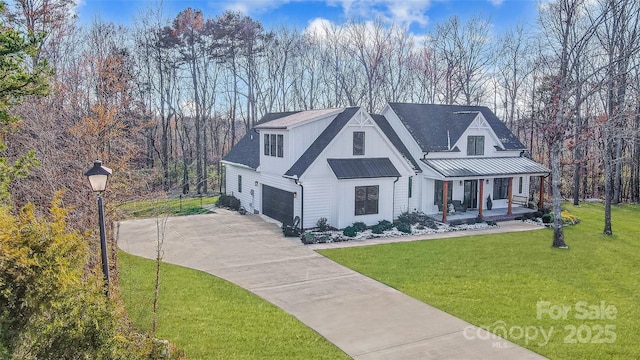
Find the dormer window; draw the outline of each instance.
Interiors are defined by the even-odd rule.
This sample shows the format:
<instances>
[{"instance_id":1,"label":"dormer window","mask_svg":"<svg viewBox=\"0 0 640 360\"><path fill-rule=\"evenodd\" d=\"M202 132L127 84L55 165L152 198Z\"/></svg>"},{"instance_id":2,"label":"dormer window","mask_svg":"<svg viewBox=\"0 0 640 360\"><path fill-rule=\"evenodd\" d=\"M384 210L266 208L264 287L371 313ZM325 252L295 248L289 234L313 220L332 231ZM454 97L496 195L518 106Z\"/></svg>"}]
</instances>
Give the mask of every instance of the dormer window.
<instances>
[{"instance_id":1,"label":"dormer window","mask_svg":"<svg viewBox=\"0 0 640 360\"><path fill-rule=\"evenodd\" d=\"M275 134L264 134L264 155L267 156L279 157L282 158L284 154L284 136Z\"/></svg>"},{"instance_id":2,"label":"dormer window","mask_svg":"<svg viewBox=\"0 0 640 360\"><path fill-rule=\"evenodd\" d=\"M354 132L353 135L353 155L364 155L365 151L365 132Z\"/></svg>"},{"instance_id":3,"label":"dormer window","mask_svg":"<svg viewBox=\"0 0 640 360\"><path fill-rule=\"evenodd\" d=\"M484 155L484 136L468 136L467 149L467 155L473 156L474 155Z\"/></svg>"}]
</instances>

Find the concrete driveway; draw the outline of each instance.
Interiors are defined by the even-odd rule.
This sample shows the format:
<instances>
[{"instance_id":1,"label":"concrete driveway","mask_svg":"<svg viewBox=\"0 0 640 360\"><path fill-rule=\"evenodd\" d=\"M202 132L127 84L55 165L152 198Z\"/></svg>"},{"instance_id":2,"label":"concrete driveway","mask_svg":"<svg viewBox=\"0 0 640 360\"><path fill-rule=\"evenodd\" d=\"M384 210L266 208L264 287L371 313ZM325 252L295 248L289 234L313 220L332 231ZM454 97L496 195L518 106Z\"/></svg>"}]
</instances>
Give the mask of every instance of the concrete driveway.
<instances>
[{"instance_id":1,"label":"concrete driveway","mask_svg":"<svg viewBox=\"0 0 640 360\"><path fill-rule=\"evenodd\" d=\"M355 359L544 359L539 355L502 339L489 336L486 332L450 315L403 294L396 290L342 266L318 254L295 238L284 238L276 225L264 221L258 216L243 216L233 212L217 209L215 214L167 218L164 228L164 261L204 271L234 283L254 293L290 313ZM118 246L126 252L151 259L155 259L157 219L122 221L119 228Z\"/></svg>"}]
</instances>

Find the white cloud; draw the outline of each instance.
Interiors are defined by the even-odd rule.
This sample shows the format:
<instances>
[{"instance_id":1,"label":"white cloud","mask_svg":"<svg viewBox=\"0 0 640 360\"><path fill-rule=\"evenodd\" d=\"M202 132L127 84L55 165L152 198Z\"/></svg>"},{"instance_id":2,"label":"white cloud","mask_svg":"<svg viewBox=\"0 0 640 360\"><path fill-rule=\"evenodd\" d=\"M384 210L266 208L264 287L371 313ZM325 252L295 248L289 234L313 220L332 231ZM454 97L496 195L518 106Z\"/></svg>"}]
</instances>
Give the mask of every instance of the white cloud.
<instances>
[{"instance_id":1,"label":"white cloud","mask_svg":"<svg viewBox=\"0 0 640 360\"><path fill-rule=\"evenodd\" d=\"M497 7L501 5L505 1L503 0L489 0L489 1L492 5Z\"/></svg>"},{"instance_id":2,"label":"white cloud","mask_svg":"<svg viewBox=\"0 0 640 360\"><path fill-rule=\"evenodd\" d=\"M318 17L313 19L309 21L308 25L303 32L312 36L316 38L321 39L326 37L326 30L335 28L337 25L331 21L327 19Z\"/></svg>"},{"instance_id":3,"label":"white cloud","mask_svg":"<svg viewBox=\"0 0 640 360\"><path fill-rule=\"evenodd\" d=\"M428 16L425 14L431 5L431 0L334 0L330 0L327 5L341 6L346 18L369 19L377 17L386 22L410 26L415 23L421 26L426 26L428 22Z\"/></svg>"}]
</instances>

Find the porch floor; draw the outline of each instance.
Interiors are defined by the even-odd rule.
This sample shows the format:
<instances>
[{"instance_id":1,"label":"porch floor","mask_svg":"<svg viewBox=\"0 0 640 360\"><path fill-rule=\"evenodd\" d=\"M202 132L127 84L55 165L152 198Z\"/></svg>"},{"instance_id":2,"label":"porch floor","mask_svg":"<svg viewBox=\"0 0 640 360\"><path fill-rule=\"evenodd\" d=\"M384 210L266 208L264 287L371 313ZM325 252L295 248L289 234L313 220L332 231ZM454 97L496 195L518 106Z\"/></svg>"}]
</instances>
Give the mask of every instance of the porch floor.
<instances>
[{"instance_id":1,"label":"porch floor","mask_svg":"<svg viewBox=\"0 0 640 360\"><path fill-rule=\"evenodd\" d=\"M526 213L534 213L536 210L525 207L513 206L511 215L507 215L507 208L502 208L489 210L483 209L483 220L502 221L512 220ZM465 212L457 212L453 214L449 213L447 215L447 223L455 222L478 217L478 209L469 209ZM428 214L426 215L438 221L442 221L442 213L438 213L434 214Z\"/></svg>"}]
</instances>

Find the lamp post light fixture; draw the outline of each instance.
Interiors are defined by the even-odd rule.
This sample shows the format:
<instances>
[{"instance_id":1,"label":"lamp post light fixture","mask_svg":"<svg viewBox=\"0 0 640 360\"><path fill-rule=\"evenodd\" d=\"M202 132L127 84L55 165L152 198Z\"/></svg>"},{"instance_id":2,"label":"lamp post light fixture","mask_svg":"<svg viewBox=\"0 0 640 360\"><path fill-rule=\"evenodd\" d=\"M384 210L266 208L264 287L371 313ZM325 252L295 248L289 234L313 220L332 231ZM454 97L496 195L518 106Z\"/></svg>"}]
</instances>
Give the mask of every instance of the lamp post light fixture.
<instances>
[{"instance_id":1,"label":"lamp post light fixture","mask_svg":"<svg viewBox=\"0 0 640 360\"><path fill-rule=\"evenodd\" d=\"M105 293L108 297L109 287L109 270L107 252L104 216L104 210L102 194L106 189L108 179L112 172L112 170L106 167L102 166L102 162L99 160L95 160L93 167L85 171L84 175L88 178L91 188L97 195L97 199L99 219L102 266L105 284Z\"/></svg>"}]
</instances>

